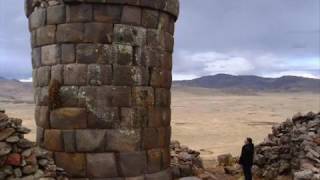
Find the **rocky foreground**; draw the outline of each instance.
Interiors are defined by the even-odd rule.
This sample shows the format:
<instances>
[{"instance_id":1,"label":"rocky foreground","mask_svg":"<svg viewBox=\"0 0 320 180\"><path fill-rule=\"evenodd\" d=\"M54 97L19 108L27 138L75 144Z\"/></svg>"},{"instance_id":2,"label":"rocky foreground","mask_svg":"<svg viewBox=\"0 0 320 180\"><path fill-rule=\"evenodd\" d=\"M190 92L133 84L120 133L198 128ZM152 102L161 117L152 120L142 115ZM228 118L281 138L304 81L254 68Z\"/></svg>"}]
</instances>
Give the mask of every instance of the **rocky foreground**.
<instances>
[{"instance_id":1,"label":"rocky foreground","mask_svg":"<svg viewBox=\"0 0 320 180\"><path fill-rule=\"evenodd\" d=\"M28 140L23 136L31 131L27 128L22 126L22 119L10 118L3 112L5 111L0 111L0 180L8 179L8 180L12 179L31 180L37 179L46 180L56 179L63 180L65 175L62 169L55 166L54 162L50 153L40 148L36 147L35 143Z\"/></svg>"},{"instance_id":2,"label":"rocky foreground","mask_svg":"<svg viewBox=\"0 0 320 180\"><path fill-rule=\"evenodd\" d=\"M298 114L291 119L289 119L281 124L273 127L273 132L267 137L263 143L259 144L256 148L255 165L256 163L256 174L265 179L271 180L276 178L281 175L285 175L292 174L295 180L320 180L320 113L317 114L313 113L309 113L305 115Z\"/></svg>"},{"instance_id":3,"label":"rocky foreground","mask_svg":"<svg viewBox=\"0 0 320 180\"><path fill-rule=\"evenodd\" d=\"M306 115L299 114L278 125L273 127L272 132L262 143L256 146L255 165L253 168L256 179L271 180L284 179L288 178L296 180L320 180L320 114L310 113ZM0 180L5 179L16 179L31 180L35 179L48 180L63 180L68 179L66 173L60 168L55 165L51 153L37 147L35 143L24 138L24 135L30 132L30 130L22 126L22 119L10 118L0 110ZM237 159L228 154L219 156L215 168L207 169L204 166L199 152L182 145L177 141L173 141L170 146L171 160L171 169L175 179L188 180L196 180L200 179L209 180L233 180L238 179L241 175L241 167L236 163Z\"/></svg>"},{"instance_id":4,"label":"rocky foreground","mask_svg":"<svg viewBox=\"0 0 320 180\"><path fill-rule=\"evenodd\" d=\"M51 153L36 146L36 143L28 140L23 137L31 131L27 128L22 126L22 119L10 118L0 109L0 180L8 179L35 180L33 179L48 180L67 180L67 174L60 168L56 166ZM176 141L172 142L170 147L171 151L171 165L174 177L177 178L191 176L195 175L202 166L199 152L192 150Z\"/></svg>"}]
</instances>

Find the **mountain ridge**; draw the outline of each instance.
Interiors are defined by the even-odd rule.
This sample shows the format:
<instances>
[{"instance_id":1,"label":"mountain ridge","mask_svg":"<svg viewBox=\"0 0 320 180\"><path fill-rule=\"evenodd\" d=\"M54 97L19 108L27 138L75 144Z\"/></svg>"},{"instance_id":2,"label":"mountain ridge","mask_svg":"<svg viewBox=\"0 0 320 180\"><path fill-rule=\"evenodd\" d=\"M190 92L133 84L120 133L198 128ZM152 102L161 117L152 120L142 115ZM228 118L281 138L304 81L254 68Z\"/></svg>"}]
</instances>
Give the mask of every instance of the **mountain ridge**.
<instances>
[{"instance_id":1,"label":"mountain ridge","mask_svg":"<svg viewBox=\"0 0 320 180\"><path fill-rule=\"evenodd\" d=\"M274 78L262 77L254 75L238 75L240 76L225 74L217 74L215 75L205 76L189 80L174 81L172 85L176 86L199 87L203 88L222 89L233 89L244 90L265 91L280 92L284 91L289 92L299 92L301 91L320 92L320 79L316 79L294 76L283 76L278 78Z\"/></svg>"}]
</instances>

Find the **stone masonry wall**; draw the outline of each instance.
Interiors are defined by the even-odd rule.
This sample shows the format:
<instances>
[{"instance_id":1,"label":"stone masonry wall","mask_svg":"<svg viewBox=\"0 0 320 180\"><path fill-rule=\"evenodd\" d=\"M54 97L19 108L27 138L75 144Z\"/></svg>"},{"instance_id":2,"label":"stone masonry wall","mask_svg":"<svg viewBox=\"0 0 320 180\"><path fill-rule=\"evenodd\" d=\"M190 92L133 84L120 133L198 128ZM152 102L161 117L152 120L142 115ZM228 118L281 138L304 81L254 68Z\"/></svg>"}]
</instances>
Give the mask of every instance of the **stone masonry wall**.
<instances>
[{"instance_id":1,"label":"stone masonry wall","mask_svg":"<svg viewBox=\"0 0 320 180\"><path fill-rule=\"evenodd\" d=\"M26 0L25 4L31 36L33 74L36 108L35 113L37 128L37 144L53 152L56 164L64 169L72 178L109 179L157 179L166 180L172 178L169 170L170 156L169 148L171 132L170 96L174 26L178 14L179 6L178 0Z\"/></svg>"}]
</instances>

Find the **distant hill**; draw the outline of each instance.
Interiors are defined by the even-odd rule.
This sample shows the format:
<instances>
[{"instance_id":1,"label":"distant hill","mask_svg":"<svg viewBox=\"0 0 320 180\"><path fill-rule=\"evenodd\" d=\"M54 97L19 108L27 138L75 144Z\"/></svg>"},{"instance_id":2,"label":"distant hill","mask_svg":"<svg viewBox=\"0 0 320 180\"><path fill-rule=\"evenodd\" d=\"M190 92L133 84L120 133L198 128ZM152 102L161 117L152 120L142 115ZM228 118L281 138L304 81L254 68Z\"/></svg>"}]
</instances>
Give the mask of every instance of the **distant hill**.
<instances>
[{"instance_id":1,"label":"distant hill","mask_svg":"<svg viewBox=\"0 0 320 180\"><path fill-rule=\"evenodd\" d=\"M12 80L1 77L0 78L0 99L3 101L24 101L28 102L33 101L33 90L32 83L22 82L21 82L17 80Z\"/></svg>"},{"instance_id":2,"label":"distant hill","mask_svg":"<svg viewBox=\"0 0 320 180\"><path fill-rule=\"evenodd\" d=\"M218 75L206 76L202 77L191 80L174 81L174 86L181 86L196 87L209 88L231 90L249 90L256 91L289 92L299 92L303 91L314 92L320 92L320 79L314 79L301 77L291 76L285 76L278 78L267 78L256 76L250 76L252 75L244 76L236 76L225 74L216 74Z\"/></svg>"}]
</instances>

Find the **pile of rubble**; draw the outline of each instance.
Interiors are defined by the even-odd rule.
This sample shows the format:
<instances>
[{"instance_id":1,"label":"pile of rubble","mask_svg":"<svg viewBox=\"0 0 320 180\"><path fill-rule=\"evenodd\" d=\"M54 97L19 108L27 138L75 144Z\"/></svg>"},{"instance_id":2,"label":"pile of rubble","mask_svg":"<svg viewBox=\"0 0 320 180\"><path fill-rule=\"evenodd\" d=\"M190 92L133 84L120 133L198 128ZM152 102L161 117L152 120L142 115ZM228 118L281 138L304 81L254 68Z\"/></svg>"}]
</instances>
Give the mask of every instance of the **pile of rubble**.
<instances>
[{"instance_id":1,"label":"pile of rubble","mask_svg":"<svg viewBox=\"0 0 320 180\"><path fill-rule=\"evenodd\" d=\"M22 126L22 119L9 118L2 109L0 112L0 180L5 179L20 179L24 180L43 179L44 180L48 178L53 179L65 179L64 177L65 173L64 173L63 169L56 167L52 158L52 155L48 152L35 146L35 143L28 140L24 138L24 135L29 133L30 130Z\"/></svg>"},{"instance_id":2,"label":"pile of rubble","mask_svg":"<svg viewBox=\"0 0 320 180\"><path fill-rule=\"evenodd\" d=\"M263 143L259 144L256 148L255 162L256 166L256 174L266 179L274 179L280 175L287 175L292 174L295 180L320 180L320 113L317 114L313 113L309 113L305 115L297 114L292 118L281 124L273 127L273 132L265 139Z\"/></svg>"},{"instance_id":3,"label":"pile of rubble","mask_svg":"<svg viewBox=\"0 0 320 180\"><path fill-rule=\"evenodd\" d=\"M190 149L186 146L182 145L177 141L172 141L170 146L171 156L171 167L174 178L186 177L191 176L197 175L203 168L202 162L200 158L200 152L195 151Z\"/></svg>"}]
</instances>

